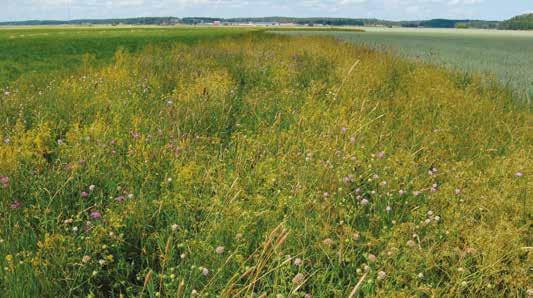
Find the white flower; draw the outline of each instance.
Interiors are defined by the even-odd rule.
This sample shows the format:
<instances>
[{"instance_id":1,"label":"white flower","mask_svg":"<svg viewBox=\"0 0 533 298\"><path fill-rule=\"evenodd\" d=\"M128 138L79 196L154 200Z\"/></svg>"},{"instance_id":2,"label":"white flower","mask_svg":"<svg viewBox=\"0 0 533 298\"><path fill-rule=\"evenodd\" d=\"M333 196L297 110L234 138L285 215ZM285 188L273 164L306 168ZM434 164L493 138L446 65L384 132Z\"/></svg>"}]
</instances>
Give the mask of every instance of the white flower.
<instances>
[{"instance_id":1,"label":"white flower","mask_svg":"<svg viewBox=\"0 0 533 298\"><path fill-rule=\"evenodd\" d=\"M201 269L202 275L204 275L206 278L209 274L209 270L207 268L203 268Z\"/></svg>"},{"instance_id":2,"label":"white flower","mask_svg":"<svg viewBox=\"0 0 533 298\"><path fill-rule=\"evenodd\" d=\"M294 263L295 266L301 266L303 262L300 258L296 258L293 263Z\"/></svg>"},{"instance_id":3,"label":"white flower","mask_svg":"<svg viewBox=\"0 0 533 298\"><path fill-rule=\"evenodd\" d=\"M330 238L327 238L322 241L324 245L330 246L333 245L334 241Z\"/></svg>"},{"instance_id":4,"label":"white flower","mask_svg":"<svg viewBox=\"0 0 533 298\"><path fill-rule=\"evenodd\" d=\"M176 224L174 224L171 226L171 230L174 232L180 227Z\"/></svg>"},{"instance_id":5,"label":"white flower","mask_svg":"<svg viewBox=\"0 0 533 298\"><path fill-rule=\"evenodd\" d=\"M420 279L424 278L424 277L423 273L419 273L418 275L418 279L419 277Z\"/></svg>"},{"instance_id":6,"label":"white flower","mask_svg":"<svg viewBox=\"0 0 533 298\"><path fill-rule=\"evenodd\" d=\"M379 279L377 280L382 280L386 278L387 274L383 271L379 271L378 274L377 278Z\"/></svg>"},{"instance_id":7,"label":"white flower","mask_svg":"<svg viewBox=\"0 0 533 298\"><path fill-rule=\"evenodd\" d=\"M84 263L88 263L91 259L91 257L87 255L85 255L84 257L83 255L82 262Z\"/></svg>"},{"instance_id":8,"label":"white flower","mask_svg":"<svg viewBox=\"0 0 533 298\"><path fill-rule=\"evenodd\" d=\"M370 202L366 199L362 199L361 202L362 205L368 205L369 203Z\"/></svg>"},{"instance_id":9,"label":"white flower","mask_svg":"<svg viewBox=\"0 0 533 298\"><path fill-rule=\"evenodd\" d=\"M389 212L393 209L389 206L387 206L386 209L387 212Z\"/></svg>"},{"instance_id":10,"label":"white flower","mask_svg":"<svg viewBox=\"0 0 533 298\"><path fill-rule=\"evenodd\" d=\"M95 190L96 186L94 185L90 185L89 187L89 191L91 191L91 192Z\"/></svg>"},{"instance_id":11,"label":"white flower","mask_svg":"<svg viewBox=\"0 0 533 298\"><path fill-rule=\"evenodd\" d=\"M216 253L219 254L223 254L225 250L226 249L222 246L218 246L215 250Z\"/></svg>"},{"instance_id":12,"label":"white flower","mask_svg":"<svg viewBox=\"0 0 533 298\"><path fill-rule=\"evenodd\" d=\"M299 273L297 274L296 274L292 280L292 283L295 285L301 285L305 280L305 275L303 273Z\"/></svg>"}]
</instances>

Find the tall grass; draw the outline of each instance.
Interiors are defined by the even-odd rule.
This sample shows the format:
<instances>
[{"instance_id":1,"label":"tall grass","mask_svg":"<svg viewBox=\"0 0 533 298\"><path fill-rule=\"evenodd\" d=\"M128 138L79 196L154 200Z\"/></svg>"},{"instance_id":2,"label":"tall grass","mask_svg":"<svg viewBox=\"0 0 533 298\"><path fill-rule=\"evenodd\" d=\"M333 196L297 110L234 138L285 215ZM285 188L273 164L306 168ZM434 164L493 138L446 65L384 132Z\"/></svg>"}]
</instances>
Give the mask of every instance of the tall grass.
<instances>
[{"instance_id":1,"label":"tall grass","mask_svg":"<svg viewBox=\"0 0 533 298\"><path fill-rule=\"evenodd\" d=\"M139 53L116 52L111 65L94 67L89 64L65 79L51 80L45 89L17 82L0 96L0 133L3 141L0 147L0 204L0 289L4 297L133 296L269 296L278 294L297 297L396 296L525 296L529 285L532 207L529 195L532 161L531 114L515 104L509 91L432 66L404 60L365 48L321 37L283 37L258 33L237 38L188 45L177 44L170 50L152 46Z\"/></svg>"},{"instance_id":2,"label":"tall grass","mask_svg":"<svg viewBox=\"0 0 533 298\"><path fill-rule=\"evenodd\" d=\"M283 34L296 35L324 35L333 36L339 39L367 46L387 52L391 52L409 58L423 61L446 67L450 69L477 75L484 74L489 80L498 79L501 83L515 90L517 100L531 103L533 96L533 39L533 33L521 31L517 32L490 30L423 29L400 28L368 28L365 33L349 32L282 32Z\"/></svg>"}]
</instances>

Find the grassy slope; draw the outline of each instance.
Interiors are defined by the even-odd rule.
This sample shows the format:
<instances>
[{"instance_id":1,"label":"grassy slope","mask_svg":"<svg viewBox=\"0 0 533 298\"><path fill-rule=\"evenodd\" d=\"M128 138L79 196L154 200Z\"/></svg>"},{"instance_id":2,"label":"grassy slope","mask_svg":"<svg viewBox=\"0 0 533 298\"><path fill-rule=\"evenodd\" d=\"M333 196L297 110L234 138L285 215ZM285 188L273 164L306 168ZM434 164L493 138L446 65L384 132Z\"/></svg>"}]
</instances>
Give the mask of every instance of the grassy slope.
<instances>
[{"instance_id":1,"label":"grassy slope","mask_svg":"<svg viewBox=\"0 0 533 298\"><path fill-rule=\"evenodd\" d=\"M528 129L532 116L512 103L511 95L498 88L483 87L479 82L428 65L400 60L368 49L320 37L296 38L258 34L237 39L203 42L193 46L178 44L172 50L150 47L136 54L117 52L111 65L83 69L40 90L19 81L8 94L0 95L0 133L5 142L0 145L0 175L9 176L9 185L0 190L0 257L0 288L6 297L41 296L140 294L155 296L157 291L170 297L196 290L205 294L223 293L234 296L255 293L311 293L316 297L346 296L360 279L365 279L358 292L373 295L523 296L528 285L528 265L532 258L523 247L530 246L531 202L528 197L532 142ZM350 75L346 75L356 59L361 61ZM219 255L214 251L219 245L226 249ZM97 210L103 218L90 217ZM294 265L297 257L303 261L300 266ZM378 279L381 270L387 277Z\"/></svg>"},{"instance_id":2,"label":"grassy slope","mask_svg":"<svg viewBox=\"0 0 533 298\"><path fill-rule=\"evenodd\" d=\"M391 50L402 55L472 73L477 73L481 72L496 76L501 82L519 91L520 95L533 96L533 55L533 32L518 32L482 30L418 29L377 29L367 28L365 33L335 32L320 32L320 35L330 35L349 41L381 49ZM312 35L317 33L305 32L296 32L292 34Z\"/></svg>"}]
</instances>

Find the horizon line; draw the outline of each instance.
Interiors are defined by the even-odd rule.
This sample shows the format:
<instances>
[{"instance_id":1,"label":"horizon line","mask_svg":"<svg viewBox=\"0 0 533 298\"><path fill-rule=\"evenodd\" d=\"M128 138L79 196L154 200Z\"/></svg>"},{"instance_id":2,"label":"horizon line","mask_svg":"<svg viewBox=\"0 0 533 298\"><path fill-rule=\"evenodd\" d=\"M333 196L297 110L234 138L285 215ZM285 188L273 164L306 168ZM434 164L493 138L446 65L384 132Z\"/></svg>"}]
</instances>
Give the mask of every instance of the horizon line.
<instances>
[{"instance_id":1,"label":"horizon line","mask_svg":"<svg viewBox=\"0 0 533 298\"><path fill-rule=\"evenodd\" d=\"M183 17L169 16L137 16L133 17L121 17L99 18L84 18L62 19L36 19L38 18L28 19L12 20L8 21L0 20L0 23L13 23L22 22L39 21L62 22L67 22L91 20L101 21L106 20L121 20L132 19L155 18L173 18L177 19L198 18L203 18L227 20L238 19L252 19L275 18L309 19L317 18L320 19L339 19L362 20L375 20L391 22L410 22L434 20L443 20L466 21L476 21L497 22L501 22L506 20L477 19L453 18L439 18L417 19L411 19L395 20L373 17L359 18L361 17L339 17L321 16L303 17L281 16L268 16L254 17L250 16L242 17L223 17L201 16L187 16Z\"/></svg>"}]
</instances>

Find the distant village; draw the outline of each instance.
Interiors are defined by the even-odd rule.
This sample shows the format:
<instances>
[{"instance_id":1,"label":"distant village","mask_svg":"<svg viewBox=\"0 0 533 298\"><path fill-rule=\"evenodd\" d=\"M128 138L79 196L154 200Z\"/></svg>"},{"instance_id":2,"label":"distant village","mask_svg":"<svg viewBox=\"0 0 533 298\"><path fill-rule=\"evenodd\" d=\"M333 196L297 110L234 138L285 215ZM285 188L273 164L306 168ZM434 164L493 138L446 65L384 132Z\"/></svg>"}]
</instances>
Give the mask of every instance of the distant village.
<instances>
[{"instance_id":1,"label":"distant village","mask_svg":"<svg viewBox=\"0 0 533 298\"><path fill-rule=\"evenodd\" d=\"M287 27L302 26L319 27L330 26L325 24L309 22L309 23L282 22L276 21L243 21L223 20L225 21L217 20L207 20L201 19L195 20L191 20L169 19L171 20L161 22L160 25L173 25L186 24L190 25L213 26L240 26L263 27L276 27L283 26ZM365 25L361 23L356 25Z\"/></svg>"},{"instance_id":2,"label":"distant village","mask_svg":"<svg viewBox=\"0 0 533 298\"><path fill-rule=\"evenodd\" d=\"M240 26L263 27L277 27L282 26L288 27L301 26L322 27L327 25L321 24L302 24L292 23L270 22L229 22L213 21L215 22L210 22L202 23L199 25L210 26Z\"/></svg>"}]
</instances>

